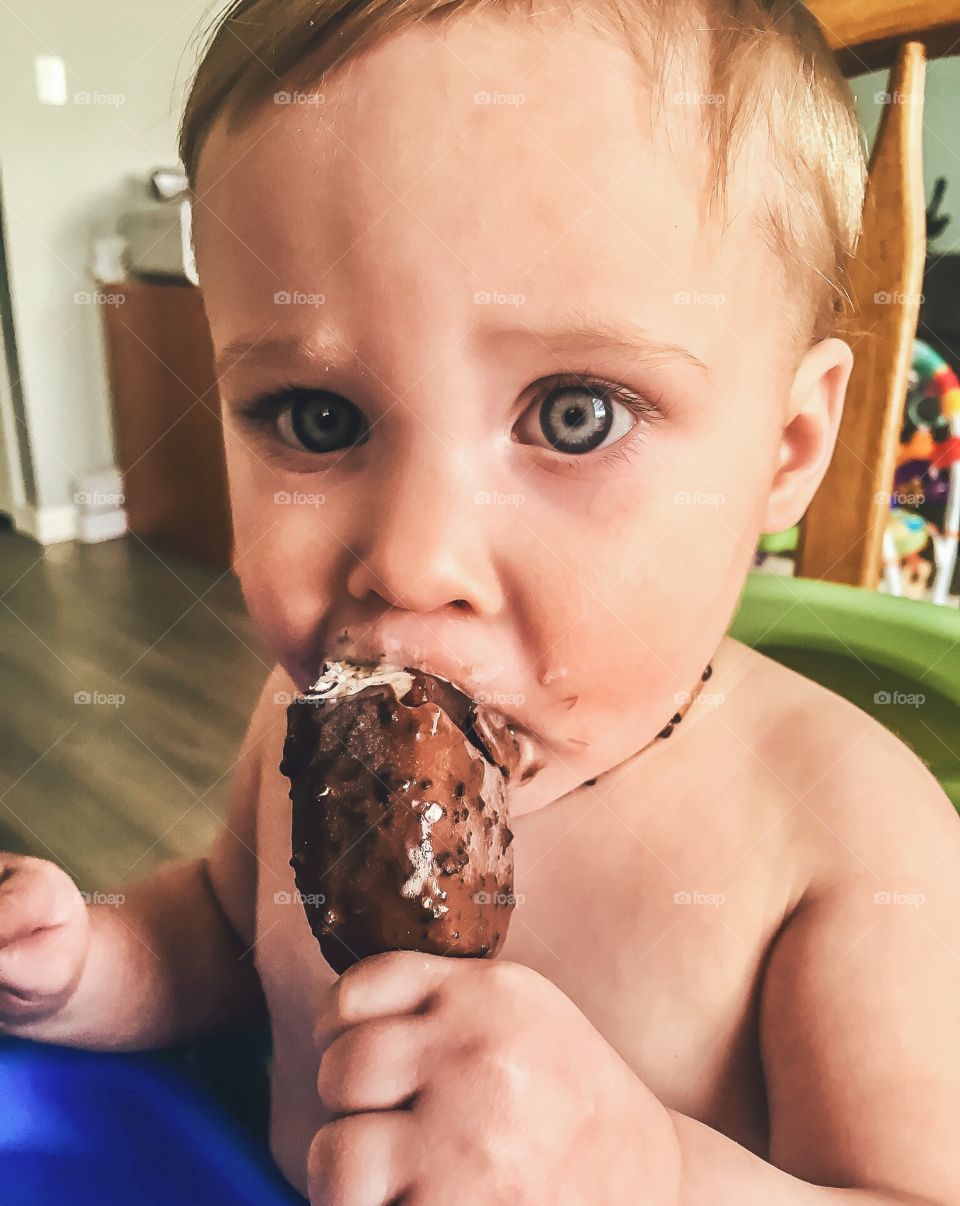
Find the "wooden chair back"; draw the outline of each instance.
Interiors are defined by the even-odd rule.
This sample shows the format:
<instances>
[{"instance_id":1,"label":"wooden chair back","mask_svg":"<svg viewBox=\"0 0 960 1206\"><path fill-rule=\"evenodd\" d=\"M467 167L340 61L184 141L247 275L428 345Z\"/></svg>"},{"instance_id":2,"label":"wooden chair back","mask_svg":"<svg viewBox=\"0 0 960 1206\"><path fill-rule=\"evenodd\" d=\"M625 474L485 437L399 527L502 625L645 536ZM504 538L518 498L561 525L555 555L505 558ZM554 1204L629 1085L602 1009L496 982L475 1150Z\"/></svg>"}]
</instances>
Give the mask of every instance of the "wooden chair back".
<instances>
[{"instance_id":1,"label":"wooden chair back","mask_svg":"<svg viewBox=\"0 0 960 1206\"><path fill-rule=\"evenodd\" d=\"M926 59L960 52L960 0L807 0L807 7L818 18L845 74L850 77L889 66L888 96L870 158L861 240L850 275L853 315L842 332L853 348L855 360L834 458L802 524L797 574L875 589L882 569L882 536L886 525L913 346L916 337L926 252L926 226L922 150L922 124Z\"/></svg>"}]
</instances>

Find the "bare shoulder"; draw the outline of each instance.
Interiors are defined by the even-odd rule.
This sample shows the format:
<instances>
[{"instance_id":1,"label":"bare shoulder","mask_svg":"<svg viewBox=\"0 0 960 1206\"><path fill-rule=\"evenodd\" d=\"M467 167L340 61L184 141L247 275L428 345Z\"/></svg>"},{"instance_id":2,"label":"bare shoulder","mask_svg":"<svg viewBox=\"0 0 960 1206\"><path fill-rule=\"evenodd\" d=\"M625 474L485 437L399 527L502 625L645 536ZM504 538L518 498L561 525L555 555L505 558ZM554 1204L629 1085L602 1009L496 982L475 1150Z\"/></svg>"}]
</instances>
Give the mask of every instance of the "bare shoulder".
<instances>
[{"instance_id":1,"label":"bare shoulder","mask_svg":"<svg viewBox=\"0 0 960 1206\"><path fill-rule=\"evenodd\" d=\"M950 1154L952 1122L960 1105L960 1050L954 1040L960 1020L960 963L955 954L956 918L960 909L960 819L945 793L917 756L891 732L844 699L751 651L738 712L756 732L757 745L782 779L791 820L790 845L802 865L799 899L778 929L764 966L760 1030L770 1123L770 1160L782 1169L814 1184L841 1185L938 1202L960 1201L960 1159Z\"/></svg>"},{"instance_id":2,"label":"bare shoulder","mask_svg":"<svg viewBox=\"0 0 960 1206\"><path fill-rule=\"evenodd\" d=\"M742 676L740 709L744 724L751 730L751 744L759 758L777 773L794 816L795 832L810 861L811 880L871 870L875 874L922 872L935 852L942 854L960 840L960 819L946 794L918 756L893 732L846 699L760 653L733 642L734 647L746 661L747 672Z\"/></svg>"}]
</instances>

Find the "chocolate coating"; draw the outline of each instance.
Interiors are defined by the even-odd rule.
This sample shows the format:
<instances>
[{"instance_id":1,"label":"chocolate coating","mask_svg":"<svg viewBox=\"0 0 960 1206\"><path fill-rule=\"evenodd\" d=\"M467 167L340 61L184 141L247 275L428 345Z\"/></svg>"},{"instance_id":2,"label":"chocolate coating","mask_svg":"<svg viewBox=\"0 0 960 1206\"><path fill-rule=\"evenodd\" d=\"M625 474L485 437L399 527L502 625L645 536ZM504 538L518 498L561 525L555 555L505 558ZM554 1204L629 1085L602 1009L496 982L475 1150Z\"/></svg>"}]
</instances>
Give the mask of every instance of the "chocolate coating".
<instances>
[{"instance_id":1,"label":"chocolate coating","mask_svg":"<svg viewBox=\"0 0 960 1206\"><path fill-rule=\"evenodd\" d=\"M291 781L293 867L310 926L329 965L339 973L370 954L402 949L465 957L493 956L502 947L514 905L513 856L505 795L508 777L522 767L523 752L513 729L444 680L417 670L408 670L414 681L401 700L386 682L340 697L295 699L288 707L286 740L280 769ZM523 779L537 770L526 768Z\"/></svg>"}]
</instances>

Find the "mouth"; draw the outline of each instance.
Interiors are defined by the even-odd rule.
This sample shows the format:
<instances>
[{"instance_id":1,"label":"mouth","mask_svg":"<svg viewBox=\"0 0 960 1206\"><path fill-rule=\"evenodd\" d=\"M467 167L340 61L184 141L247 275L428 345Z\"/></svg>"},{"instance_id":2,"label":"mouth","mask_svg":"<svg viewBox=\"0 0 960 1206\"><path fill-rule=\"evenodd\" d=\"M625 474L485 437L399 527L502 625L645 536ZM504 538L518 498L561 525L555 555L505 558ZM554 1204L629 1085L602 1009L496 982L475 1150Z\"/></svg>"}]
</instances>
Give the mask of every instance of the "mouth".
<instances>
[{"instance_id":1,"label":"mouth","mask_svg":"<svg viewBox=\"0 0 960 1206\"><path fill-rule=\"evenodd\" d=\"M490 660L469 660L431 647L430 651L423 645L375 631L366 633L355 643L350 643L350 629L342 629L332 641L324 642L315 663L305 663L305 668L314 676L310 679L311 687L320 680L326 666L333 662L356 667L358 675L418 671L449 683L469 698L484 703L491 700L484 689L503 672L505 666L493 664Z\"/></svg>"},{"instance_id":2,"label":"mouth","mask_svg":"<svg viewBox=\"0 0 960 1206\"><path fill-rule=\"evenodd\" d=\"M526 726L494 705L475 697L460 684L425 664L425 659L385 661L381 655L351 656L322 662L319 674L303 698L313 702L350 696L370 686L389 685L404 706L418 707L428 703L437 705L486 760L507 778L526 782L542 768L533 734Z\"/></svg>"}]
</instances>

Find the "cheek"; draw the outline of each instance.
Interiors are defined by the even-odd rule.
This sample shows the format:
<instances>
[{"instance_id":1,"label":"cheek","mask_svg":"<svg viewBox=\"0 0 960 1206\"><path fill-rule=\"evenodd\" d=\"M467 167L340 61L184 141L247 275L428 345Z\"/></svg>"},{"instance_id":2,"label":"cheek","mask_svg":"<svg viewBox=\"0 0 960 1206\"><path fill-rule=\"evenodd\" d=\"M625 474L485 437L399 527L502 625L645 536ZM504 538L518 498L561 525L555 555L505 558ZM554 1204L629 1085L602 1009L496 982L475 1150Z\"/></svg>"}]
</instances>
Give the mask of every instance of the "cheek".
<instances>
[{"instance_id":1,"label":"cheek","mask_svg":"<svg viewBox=\"0 0 960 1206\"><path fill-rule=\"evenodd\" d=\"M573 758L588 751L601 763L607 758L617 759L644 735L653 736L676 709L672 698L702 671L697 650L686 649L677 666L671 649L662 655L662 635L675 608L657 544L657 506L651 498L641 499L633 491L620 489L618 505L600 519L596 505L587 511L569 510L563 524L558 509L549 509L538 517L545 542L530 541L509 560L516 578L512 610L524 620L526 647L537 656L535 673L552 702L549 708L552 725Z\"/></svg>"},{"instance_id":2,"label":"cheek","mask_svg":"<svg viewBox=\"0 0 960 1206\"><path fill-rule=\"evenodd\" d=\"M574 733L581 715L592 742L628 745L636 736L652 736L672 715L712 658L727 628L752 559L767 490L763 472L731 455L717 456L718 442L711 440L709 454L688 447L683 455L665 457L646 474L644 489L622 494L620 510L603 524L575 525L577 549L570 548L566 558L579 572L553 574L548 564L541 567L548 585L541 597L557 601L544 610L549 620L539 638L551 651L551 664L566 670L569 687L562 695L580 697L568 714Z\"/></svg>"},{"instance_id":3,"label":"cheek","mask_svg":"<svg viewBox=\"0 0 960 1206\"><path fill-rule=\"evenodd\" d=\"M234 570L238 577L249 612L270 650L295 678L294 665L316 633L317 624L330 603L344 550L334 534L338 525L331 505L316 483L305 479L301 487L281 478L229 433L226 442L234 533Z\"/></svg>"},{"instance_id":4,"label":"cheek","mask_svg":"<svg viewBox=\"0 0 960 1206\"><path fill-rule=\"evenodd\" d=\"M277 493L283 489L281 475L273 471L268 463L254 452L250 438L238 436L228 418L224 418L224 441L234 535L235 557L244 559L266 539L278 517L279 508L275 505Z\"/></svg>"},{"instance_id":5,"label":"cheek","mask_svg":"<svg viewBox=\"0 0 960 1206\"><path fill-rule=\"evenodd\" d=\"M298 664L312 644L320 621L330 605L335 570L315 555L303 556L303 542L297 540L294 522L288 519L280 522L267 540L249 548L245 556L237 559L235 567L249 612L261 636L276 659L281 662L294 680L301 678L304 669Z\"/></svg>"},{"instance_id":6,"label":"cheek","mask_svg":"<svg viewBox=\"0 0 960 1206\"><path fill-rule=\"evenodd\" d=\"M658 612L658 639L663 647L677 650L678 659L683 648L691 647L703 654L705 647L718 642L735 608L745 575L752 562L770 486L764 460L738 440L708 440L678 472L670 488L663 490L655 508L658 533L650 552L658 581L649 584L650 594L649 606Z\"/></svg>"},{"instance_id":7,"label":"cheek","mask_svg":"<svg viewBox=\"0 0 960 1206\"><path fill-rule=\"evenodd\" d=\"M777 437L773 408L764 405L765 390L750 380L726 388L716 399L700 404L665 453L658 467L657 489L650 494L643 518L645 552L658 565L663 587L663 605L680 626L702 622L703 612L728 611L735 603L745 571L750 564L762 524L772 479Z\"/></svg>"},{"instance_id":8,"label":"cheek","mask_svg":"<svg viewBox=\"0 0 960 1206\"><path fill-rule=\"evenodd\" d=\"M599 598L586 598L580 616L565 614L543 636L550 649L550 667L564 676L547 687L567 706L558 710L571 756L590 751L600 764L613 764L653 738L679 708L718 649L734 607L746 565L730 556L719 581L706 564L700 574L691 562L683 579L672 578L666 561L654 555L629 568L630 573Z\"/></svg>"}]
</instances>

